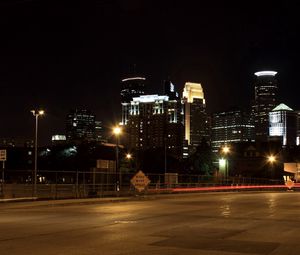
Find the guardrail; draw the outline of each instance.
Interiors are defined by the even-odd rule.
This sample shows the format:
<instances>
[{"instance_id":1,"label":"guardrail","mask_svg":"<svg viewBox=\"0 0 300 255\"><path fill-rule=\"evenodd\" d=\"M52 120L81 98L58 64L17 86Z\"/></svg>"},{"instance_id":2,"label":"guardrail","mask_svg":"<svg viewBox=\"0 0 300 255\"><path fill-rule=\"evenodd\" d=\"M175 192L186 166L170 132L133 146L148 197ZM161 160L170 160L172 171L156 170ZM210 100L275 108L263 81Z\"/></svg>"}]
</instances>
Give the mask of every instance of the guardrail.
<instances>
[{"instance_id":1,"label":"guardrail","mask_svg":"<svg viewBox=\"0 0 300 255\"><path fill-rule=\"evenodd\" d=\"M104 172L58 171L38 171L37 196L40 199L86 198L91 197L124 196L139 194L130 182L135 173L122 173L121 175L113 173ZM162 174L146 174L151 181L148 187L141 194L165 193L219 191L251 190L256 189L286 189L283 180L272 180L259 178L231 177L226 179L222 177L214 176L175 174L170 179L170 174L166 175ZM6 199L8 198L33 197L32 171L6 171L5 176L5 183L1 182L0 189L0 197Z\"/></svg>"}]
</instances>

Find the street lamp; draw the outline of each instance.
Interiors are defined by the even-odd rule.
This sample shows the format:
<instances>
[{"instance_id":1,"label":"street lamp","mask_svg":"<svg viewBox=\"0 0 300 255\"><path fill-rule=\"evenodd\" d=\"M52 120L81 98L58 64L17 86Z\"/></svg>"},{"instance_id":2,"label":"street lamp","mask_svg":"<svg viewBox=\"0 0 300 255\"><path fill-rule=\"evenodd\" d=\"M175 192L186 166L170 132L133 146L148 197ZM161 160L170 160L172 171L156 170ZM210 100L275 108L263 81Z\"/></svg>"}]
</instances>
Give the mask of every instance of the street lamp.
<instances>
[{"instance_id":1,"label":"street lamp","mask_svg":"<svg viewBox=\"0 0 300 255\"><path fill-rule=\"evenodd\" d=\"M228 168L229 161L227 155L228 154L230 153L230 147L226 145L222 148L222 154L226 155L225 156L225 160L224 158L225 162L225 177L228 178L229 166Z\"/></svg>"},{"instance_id":2,"label":"street lamp","mask_svg":"<svg viewBox=\"0 0 300 255\"><path fill-rule=\"evenodd\" d=\"M273 165L276 161L276 157L273 155L269 155L267 158L267 159L271 166L271 178L274 178L274 169Z\"/></svg>"},{"instance_id":3,"label":"street lamp","mask_svg":"<svg viewBox=\"0 0 300 255\"><path fill-rule=\"evenodd\" d=\"M121 127L117 126L116 125L113 129L113 134L115 135L116 139L116 191L120 191L121 181L121 172L119 170L119 138L122 132L122 131ZM119 178L118 176L119 173Z\"/></svg>"},{"instance_id":4,"label":"street lamp","mask_svg":"<svg viewBox=\"0 0 300 255\"><path fill-rule=\"evenodd\" d=\"M126 154L126 159L130 160L131 158L132 160L132 155L129 153Z\"/></svg>"},{"instance_id":5,"label":"street lamp","mask_svg":"<svg viewBox=\"0 0 300 255\"><path fill-rule=\"evenodd\" d=\"M34 162L34 168L33 181L34 185L33 190L33 196L36 197L37 195L37 158L38 136L38 117L43 115L45 114L44 110L31 110L31 112L35 118L35 145Z\"/></svg>"},{"instance_id":6,"label":"street lamp","mask_svg":"<svg viewBox=\"0 0 300 255\"><path fill-rule=\"evenodd\" d=\"M269 155L268 157L268 161L272 164L275 163L276 159L277 158L273 155Z\"/></svg>"},{"instance_id":7,"label":"street lamp","mask_svg":"<svg viewBox=\"0 0 300 255\"><path fill-rule=\"evenodd\" d=\"M222 148L222 152L226 155L230 152L230 148L226 145Z\"/></svg>"}]
</instances>

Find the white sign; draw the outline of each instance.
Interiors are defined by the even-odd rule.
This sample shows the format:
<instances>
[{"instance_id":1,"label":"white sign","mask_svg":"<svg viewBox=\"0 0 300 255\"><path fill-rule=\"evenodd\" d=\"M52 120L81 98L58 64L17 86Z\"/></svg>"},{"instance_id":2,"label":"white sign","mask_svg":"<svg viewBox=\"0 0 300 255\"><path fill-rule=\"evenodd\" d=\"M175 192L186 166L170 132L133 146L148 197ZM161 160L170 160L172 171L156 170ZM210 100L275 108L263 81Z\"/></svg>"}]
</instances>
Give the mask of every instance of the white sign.
<instances>
[{"instance_id":1,"label":"white sign","mask_svg":"<svg viewBox=\"0 0 300 255\"><path fill-rule=\"evenodd\" d=\"M0 161L6 161L7 159L7 155L6 150L0 150Z\"/></svg>"},{"instance_id":2,"label":"white sign","mask_svg":"<svg viewBox=\"0 0 300 255\"><path fill-rule=\"evenodd\" d=\"M141 171L139 171L131 180L132 185L140 192L144 190L150 182L149 178Z\"/></svg>"}]
</instances>

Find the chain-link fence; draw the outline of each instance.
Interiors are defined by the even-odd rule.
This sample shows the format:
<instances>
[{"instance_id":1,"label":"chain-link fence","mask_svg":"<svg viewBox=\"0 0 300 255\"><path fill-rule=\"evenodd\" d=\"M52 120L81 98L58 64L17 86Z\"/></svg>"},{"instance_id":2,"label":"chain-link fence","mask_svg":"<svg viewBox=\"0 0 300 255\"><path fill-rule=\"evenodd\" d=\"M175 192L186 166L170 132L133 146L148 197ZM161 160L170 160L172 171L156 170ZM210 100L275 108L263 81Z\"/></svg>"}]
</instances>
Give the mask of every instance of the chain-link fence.
<instances>
[{"instance_id":1,"label":"chain-link fence","mask_svg":"<svg viewBox=\"0 0 300 255\"><path fill-rule=\"evenodd\" d=\"M33 171L17 171L6 171L4 175L1 179L0 194L1 198L10 198L31 197L35 196L41 199L82 198L91 197L121 196L130 195L134 195L138 193L130 181L136 173L117 173L93 171L89 172L75 171L38 171L37 176L36 193L34 193L33 175ZM284 180L274 180L257 178L235 177L225 178L220 176L189 175L172 173L158 174L151 174L145 174L149 178L150 183L142 194L155 193L162 193L171 192L175 189L181 188L214 187L230 186L235 187L249 185L253 186L257 185L282 185Z\"/></svg>"}]
</instances>

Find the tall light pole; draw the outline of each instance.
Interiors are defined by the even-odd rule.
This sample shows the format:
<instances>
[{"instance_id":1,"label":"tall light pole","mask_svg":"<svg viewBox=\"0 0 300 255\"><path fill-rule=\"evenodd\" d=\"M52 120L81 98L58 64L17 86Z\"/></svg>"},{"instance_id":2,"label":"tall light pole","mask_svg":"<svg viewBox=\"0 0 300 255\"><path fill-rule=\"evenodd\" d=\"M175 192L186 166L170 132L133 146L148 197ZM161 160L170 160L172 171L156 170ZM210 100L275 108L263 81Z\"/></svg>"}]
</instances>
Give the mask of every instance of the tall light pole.
<instances>
[{"instance_id":1,"label":"tall light pole","mask_svg":"<svg viewBox=\"0 0 300 255\"><path fill-rule=\"evenodd\" d=\"M132 168L132 154L131 153L127 153L126 156L126 158L128 162L130 169L131 172Z\"/></svg>"},{"instance_id":2,"label":"tall light pole","mask_svg":"<svg viewBox=\"0 0 300 255\"><path fill-rule=\"evenodd\" d=\"M270 163L271 167L271 178L274 178L274 166L273 166L275 162L276 164L276 157L273 155L269 155L268 158L268 162Z\"/></svg>"},{"instance_id":3,"label":"tall light pole","mask_svg":"<svg viewBox=\"0 0 300 255\"><path fill-rule=\"evenodd\" d=\"M33 196L36 197L37 195L37 158L38 140L38 117L44 115L44 110L31 110L32 113L35 118L35 145L34 162L34 166L33 183Z\"/></svg>"},{"instance_id":4,"label":"tall light pole","mask_svg":"<svg viewBox=\"0 0 300 255\"><path fill-rule=\"evenodd\" d=\"M229 161L227 155L228 154L230 153L230 146L229 148L226 144L222 149L222 152L225 156L225 177L228 178L229 171L227 170L229 170L228 167Z\"/></svg>"},{"instance_id":5,"label":"tall light pole","mask_svg":"<svg viewBox=\"0 0 300 255\"><path fill-rule=\"evenodd\" d=\"M116 139L116 191L120 191L121 183L121 173L119 169L119 138L122 132L122 131L121 127L117 126L113 128L113 134L115 135Z\"/></svg>"}]
</instances>

